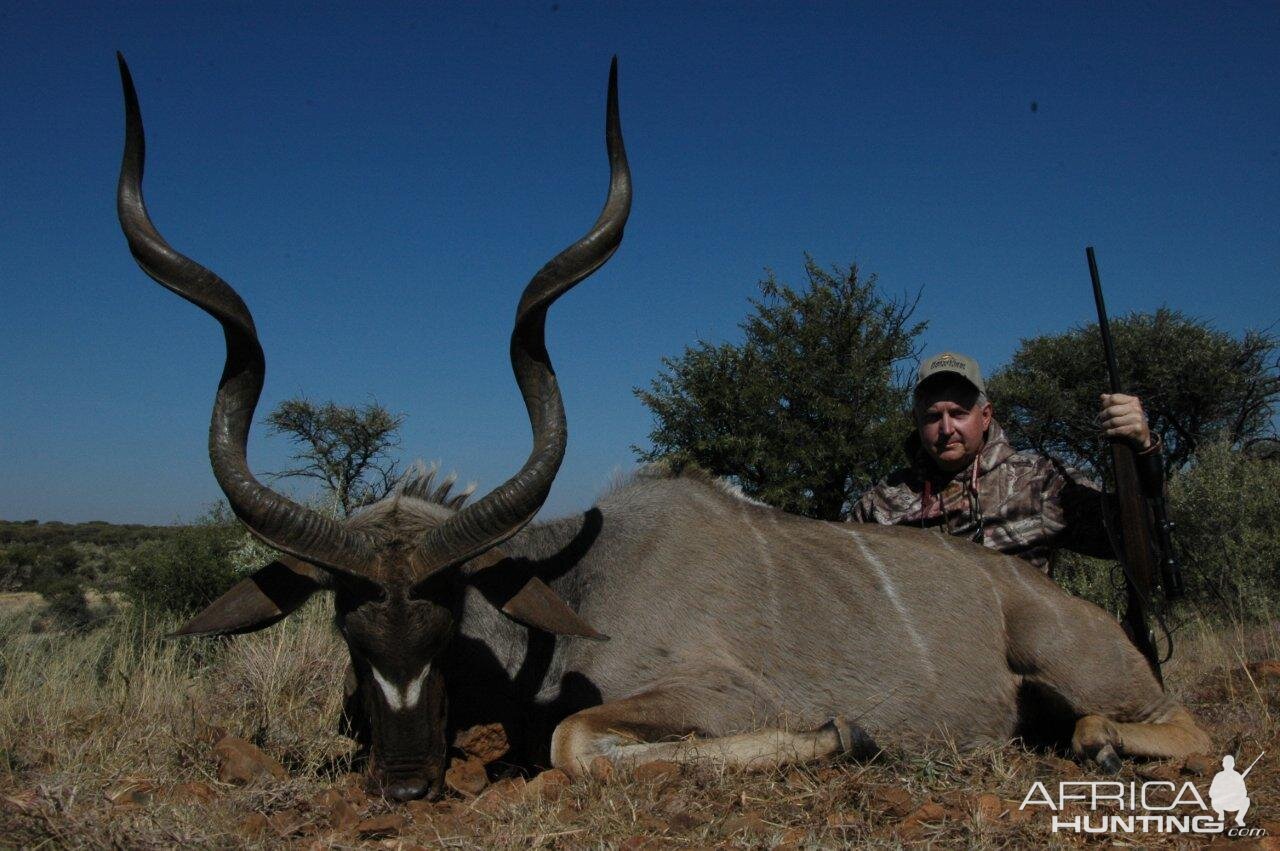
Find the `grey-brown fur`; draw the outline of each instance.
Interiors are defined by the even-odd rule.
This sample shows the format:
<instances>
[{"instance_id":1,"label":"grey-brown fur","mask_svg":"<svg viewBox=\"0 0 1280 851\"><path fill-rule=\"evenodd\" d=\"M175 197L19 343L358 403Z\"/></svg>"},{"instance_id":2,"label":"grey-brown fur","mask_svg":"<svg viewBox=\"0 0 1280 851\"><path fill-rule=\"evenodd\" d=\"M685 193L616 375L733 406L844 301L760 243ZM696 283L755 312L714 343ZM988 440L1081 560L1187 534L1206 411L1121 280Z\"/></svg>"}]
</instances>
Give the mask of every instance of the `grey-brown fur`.
<instances>
[{"instance_id":1,"label":"grey-brown fur","mask_svg":"<svg viewBox=\"0 0 1280 851\"><path fill-rule=\"evenodd\" d=\"M450 654L446 680L457 723L506 719L514 728L534 717L525 734L545 737L563 717L593 702L610 702L655 689L671 696L671 730L712 738L774 725L804 730L843 715L884 743L944 734L965 746L1009 740L1019 723L1019 690L1025 681L1045 684L1067 701L1077 717L1097 713L1118 721L1148 721L1175 710L1114 620L1092 605L1072 597L1022 561L934 533L899 527L853 526L807 520L737 497L720 482L696 470L676 476L652 467L606 495L597 507L579 516L527 527L501 548L513 562L543 578L593 626L612 637L607 643L541 635L501 614L474 586L466 594L457 646ZM441 507L401 496L395 516L416 526L438 516ZM535 760L548 742L524 742Z\"/></svg>"}]
</instances>

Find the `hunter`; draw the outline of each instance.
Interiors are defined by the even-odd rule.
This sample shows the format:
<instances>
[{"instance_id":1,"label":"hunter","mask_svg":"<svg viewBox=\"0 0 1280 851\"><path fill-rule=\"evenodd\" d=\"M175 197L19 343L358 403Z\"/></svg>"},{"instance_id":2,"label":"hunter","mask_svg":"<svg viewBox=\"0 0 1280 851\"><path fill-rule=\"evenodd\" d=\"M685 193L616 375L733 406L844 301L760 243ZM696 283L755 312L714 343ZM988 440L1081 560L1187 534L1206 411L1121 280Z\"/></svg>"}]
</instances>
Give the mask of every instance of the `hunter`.
<instances>
[{"instance_id":1,"label":"hunter","mask_svg":"<svg viewBox=\"0 0 1280 851\"><path fill-rule=\"evenodd\" d=\"M1042 455L1013 449L993 414L977 361L959 353L945 352L923 361L913 392L913 414L916 428L903 445L910 463L864 494L851 511L850 521L935 527L1029 561L1047 573L1051 573L1051 553L1061 547L1095 557L1115 558L1106 524L1114 512L1104 509L1099 486ZM1127 440L1136 450L1139 476L1145 492L1159 492L1164 485L1159 442L1152 438L1139 398L1123 394L1102 394L1099 421L1103 436Z\"/></svg>"}]
</instances>

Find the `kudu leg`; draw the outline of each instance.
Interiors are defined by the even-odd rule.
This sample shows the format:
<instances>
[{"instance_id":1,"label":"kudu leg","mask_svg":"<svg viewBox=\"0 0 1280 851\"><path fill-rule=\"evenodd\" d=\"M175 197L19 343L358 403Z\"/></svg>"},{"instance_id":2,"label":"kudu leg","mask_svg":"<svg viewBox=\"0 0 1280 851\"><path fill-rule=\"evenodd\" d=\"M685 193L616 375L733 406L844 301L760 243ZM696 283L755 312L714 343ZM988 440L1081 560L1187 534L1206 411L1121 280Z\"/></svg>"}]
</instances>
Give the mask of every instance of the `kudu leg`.
<instances>
[{"instance_id":1,"label":"kudu leg","mask_svg":"<svg viewBox=\"0 0 1280 851\"><path fill-rule=\"evenodd\" d=\"M631 765L657 760L743 767L758 770L850 753L869 758L879 751L866 732L837 717L813 731L795 731L773 728L715 737L697 736L697 727L677 721L687 715L682 701L659 690L593 707L570 716L557 726L552 739L552 764L576 776L586 772L595 756L604 756L616 764Z\"/></svg>"},{"instance_id":2,"label":"kudu leg","mask_svg":"<svg viewBox=\"0 0 1280 851\"><path fill-rule=\"evenodd\" d=\"M1072 741L1073 748L1077 754L1094 759L1105 768L1113 771L1119 768L1118 753L1134 756L1162 759L1178 758L1193 753L1210 751L1211 742L1184 708L1176 705L1156 720L1141 722L1114 721L1099 715L1086 715L1077 721Z\"/></svg>"},{"instance_id":3,"label":"kudu leg","mask_svg":"<svg viewBox=\"0 0 1280 851\"><path fill-rule=\"evenodd\" d=\"M1006 607L1010 663L1027 679L1058 694L1077 715L1071 746L1079 757L1095 760L1106 770L1117 770L1120 755L1173 759L1212 750L1212 742L1187 711L1164 692L1142 656L1128 640L1117 622L1099 609L1044 583L1023 582L1005 590L1013 604Z\"/></svg>"}]
</instances>

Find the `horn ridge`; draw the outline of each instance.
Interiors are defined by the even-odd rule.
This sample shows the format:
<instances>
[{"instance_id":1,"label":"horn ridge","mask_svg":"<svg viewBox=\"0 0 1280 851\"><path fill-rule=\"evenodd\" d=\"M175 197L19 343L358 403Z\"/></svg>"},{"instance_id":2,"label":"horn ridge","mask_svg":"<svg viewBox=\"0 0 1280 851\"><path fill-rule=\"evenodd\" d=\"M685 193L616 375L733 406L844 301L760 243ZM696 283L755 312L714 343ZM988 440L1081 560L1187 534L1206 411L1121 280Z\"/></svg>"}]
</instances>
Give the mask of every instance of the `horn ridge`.
<instances>
[{"instance_id":1,"label":"horn ridge","mask_svg":"<svg viewBox=\"0 0 1280 851\"><path fill-rule=\"evenodd\" d=\"M251 532L273 548L333 571L362 575L376 564L370 544L329 518L296 503L258 482L248 467L245 445L265 378L265 358L250 311L238 293L216 274L172 248L156 229L146 209L141 186L145 165L145 139L139 104L131 73L121 53L117 55L125 101L126 135L117 195L117 213L131 252L141 269L153 280L211 314L223 327L226 349L226 358L211 417L208 449L214 474L232 509Z\"/></svg>"},{"instance_id":2,"label":"horn ridge","mask_svg":"<svg viewBox=\"0 0 1280 851\"><path fill-rule=\"evenodd\" d=\"M527 285L518 304L510 346L512 369L523 397L533 433L533 448L521 469L501 485L424 535L418 545L416 564L420 576L426 576L468 560L514 535L531 520L544 503L564 456L567 442L567 425L561 396L545 343L545 321L547 310L556 299L604 265L619 247L632 202L631 179L620 123L617 87L617 56L610 67L606 113L606 147L610 168L610 184L603 209L589 231L546 263Z\"/></svg>"}]
</instances>

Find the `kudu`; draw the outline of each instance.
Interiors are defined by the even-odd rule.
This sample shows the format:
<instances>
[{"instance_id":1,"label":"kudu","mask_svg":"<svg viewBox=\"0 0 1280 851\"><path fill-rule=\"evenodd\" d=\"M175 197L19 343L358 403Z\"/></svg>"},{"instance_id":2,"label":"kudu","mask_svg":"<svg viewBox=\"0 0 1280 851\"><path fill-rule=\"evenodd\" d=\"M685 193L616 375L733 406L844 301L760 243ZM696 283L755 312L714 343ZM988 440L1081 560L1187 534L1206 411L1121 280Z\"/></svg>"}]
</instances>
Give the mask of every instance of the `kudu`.
<instances>
[{"instance_id":1,"label":"kudu","mask_svg":"<svg viewBox=\"0 0 1280 851\"><path fill-rule=\"evenodd\" d=\"M246 442L266 366L250 313L236 291L211 272L173 250L153 227L141 198L144 140L136 93L122 59L126 135L117 211L133 255L146 274L216 317L225 331L226 359L213 410L209 444L213 473L239 519L282 556L227 592L181 630L186 635L251 631L273 624L321 588L334 593L337 627L348 644L354 681L348 706L370 742L372 781L397 800L441 792L449 729L481 721L501 721L528 761L581 772L597 754L627 763L656 758L763 766L869 748L871 739L906 743L942 734L963 745L1007 741L1051 702L1079 754L1114 768L1118 752L1166 758L1209 748L1190 715L1166 695L1114 620L1016 559L923 530L817 522L756 503L705 473L645 469L580 516L527 526L542 505L565 452L566 421L542 332L550 303L605 263L620 243L630 206L631 186L618 115L615 66L610 72L605 136L612 177L604 210L589 232L544 266L523 291L511 339L511 361L532 422L533 450L521 470L468 506L428 475L409 476L392 495L342 522L294 503L256 480L246 462Z\"/></svg>"}]
</instances>

